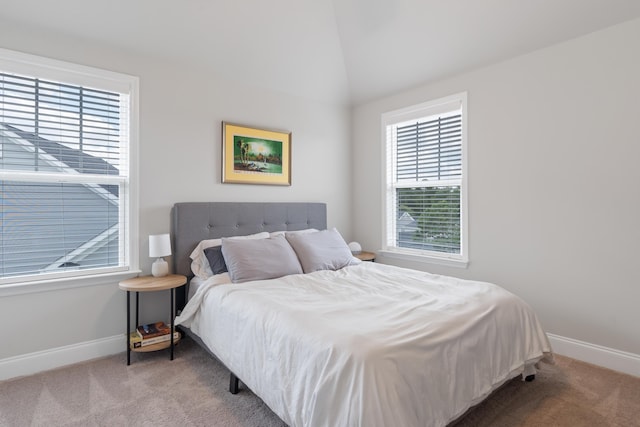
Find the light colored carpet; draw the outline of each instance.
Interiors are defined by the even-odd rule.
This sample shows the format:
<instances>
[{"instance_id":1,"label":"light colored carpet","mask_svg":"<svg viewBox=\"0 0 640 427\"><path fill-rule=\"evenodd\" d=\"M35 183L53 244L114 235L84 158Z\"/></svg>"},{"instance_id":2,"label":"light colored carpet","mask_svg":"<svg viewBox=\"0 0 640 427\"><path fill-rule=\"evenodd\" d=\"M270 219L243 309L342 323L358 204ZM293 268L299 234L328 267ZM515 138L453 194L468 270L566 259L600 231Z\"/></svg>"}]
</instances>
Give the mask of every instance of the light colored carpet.
<instances>
[{"instance_id":1,"label":"light colored carpet","mask_svg":"<svg viewBox=\"0 0 640 427\"><path fill-rule=\"evenodd\" d=\"M132 353L132 365L127 367L124 353L31 376L0 382L0 426L227 426L258 427L285 426L259 399L244 387L236 396L228 392L229 372L188 338L176 346L175 361L169 361L167 351L142 354ZM556 357L556 365L543 364L534 382L511 381L455 423L455 427L484 426L640 426L640 379L593 366L563 357Z\"/></svg>"}]
</instances>

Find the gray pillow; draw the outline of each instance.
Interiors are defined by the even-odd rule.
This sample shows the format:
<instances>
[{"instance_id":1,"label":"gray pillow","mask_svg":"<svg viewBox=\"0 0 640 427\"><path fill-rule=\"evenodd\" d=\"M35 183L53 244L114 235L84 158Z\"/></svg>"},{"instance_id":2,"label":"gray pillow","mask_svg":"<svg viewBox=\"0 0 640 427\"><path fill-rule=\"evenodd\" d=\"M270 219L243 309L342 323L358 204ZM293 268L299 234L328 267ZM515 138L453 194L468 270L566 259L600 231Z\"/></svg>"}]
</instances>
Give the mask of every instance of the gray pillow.
<instances>
[{"instance_id":1,"label":"gray pillow","mask_svg":"<svg viewBox=\"0 0 640 427\"><path fill-rule=\"evenodd\" d=\"M294 251L284 236L280 235L272 238L252 240L222 239L222 253L230 276L233 283L240 283L255 280L271 279L293 274L301 274L303 271Z\"/></svg>"},{"instance_id":2,"label":"gray pillow","mask_svg":"<svg viewBox=\"0 0 640 427\"><path fill-rule=\"evenodd\" d=\"M309 273L320 270L337 270L350 265L360 264L360 260L353 256L346 242L337 230L334 228L330 230L325 230L314 233L299 234L289 233L285 235L290 244L295 251L305 273Z\"/></svg>"}]
</instances>

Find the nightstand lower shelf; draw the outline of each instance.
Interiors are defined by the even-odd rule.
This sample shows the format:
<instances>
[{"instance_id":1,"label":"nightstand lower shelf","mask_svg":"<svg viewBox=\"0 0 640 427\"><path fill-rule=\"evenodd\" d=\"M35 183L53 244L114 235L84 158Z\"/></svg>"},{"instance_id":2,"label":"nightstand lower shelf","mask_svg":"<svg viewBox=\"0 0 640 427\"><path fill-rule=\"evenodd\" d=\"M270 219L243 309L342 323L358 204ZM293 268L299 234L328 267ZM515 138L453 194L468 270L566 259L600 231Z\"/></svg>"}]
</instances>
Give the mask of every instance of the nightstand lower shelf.
<instances>
[{"instance_id":1,"label":"nightstand lower shelf","mask_svg":"<svg viewBox=\"0 0 640 427\"><path fill-rule=\"evenodd\" d=\"M171 340L166 341L141 347L136 347L130 346L130 350L134 352L150 352L164 349L169 348L171 344ZM181 335L177 336L179 337L173 339L174 346L180 341Z\"/></svg>"}]
</instances>

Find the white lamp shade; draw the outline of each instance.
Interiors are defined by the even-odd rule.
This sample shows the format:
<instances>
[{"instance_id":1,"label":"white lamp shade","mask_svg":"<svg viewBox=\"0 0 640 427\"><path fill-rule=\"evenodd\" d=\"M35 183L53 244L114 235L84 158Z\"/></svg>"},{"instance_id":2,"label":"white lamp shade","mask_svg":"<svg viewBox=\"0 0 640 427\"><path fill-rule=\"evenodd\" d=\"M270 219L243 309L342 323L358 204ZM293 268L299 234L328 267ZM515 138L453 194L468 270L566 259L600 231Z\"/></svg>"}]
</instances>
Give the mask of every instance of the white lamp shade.
<instances>
[{"instance_id":1,"label":"white lamp shade","mask_svg":"<svg viewBox=\"0 0 640 427\"><path fill-rule=\"evenodd\" d=\"M171 255L171 248L170 235L168 234L152 235L149 236L149 256L153 258L157 258Z\"/></svg>"},{"instance_id":2,"label":"white lamp shade","mask_svg":"<svg viewBox=\"0 0 640 427\"><path fill-rule=\"evenodd\" d=\"M361 253L362 249L360 244L357 242L351 242L348 244L350 251L351 249L352 254L356 255Z\"/></svg>"}]
</instances>

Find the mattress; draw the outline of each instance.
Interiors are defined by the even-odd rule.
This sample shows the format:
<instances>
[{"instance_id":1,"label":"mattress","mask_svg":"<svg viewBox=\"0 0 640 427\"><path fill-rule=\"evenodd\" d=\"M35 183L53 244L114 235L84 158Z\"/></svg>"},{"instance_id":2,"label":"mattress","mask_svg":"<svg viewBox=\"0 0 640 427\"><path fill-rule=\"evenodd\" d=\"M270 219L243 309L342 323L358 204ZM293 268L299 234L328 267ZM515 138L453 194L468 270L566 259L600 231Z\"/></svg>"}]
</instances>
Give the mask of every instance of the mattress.
<instances>
[{"instance_id":1,"label":"mattress","mask_svg":"<svg viewBox=\"0 0 640 427\"><path fill-rule=\"evenodd\" d=\"M203 279L199 277L195 276L190 280L188 290L187 301L190 300L200 287L202 285L206 282L206 279Z\"/></svg>"},{"instance_id":2,"label":"mattress","mask_svg":"<svg viewBox=\"0 0 640 427\"><path fill-rule=\"evenodd\" d=\"M552 351L549 342L534 312L524 301L500 287L489 283L464 280L375 263L363 263L336 271L323 271L239 284L220 284L215 279L202 283L176 321L198 335L208 348L279 416L290 426L443 426L455 419L506 381L521 373Z\"/></svg>"}]
</instances>

